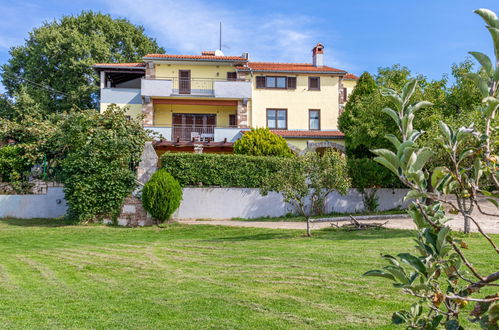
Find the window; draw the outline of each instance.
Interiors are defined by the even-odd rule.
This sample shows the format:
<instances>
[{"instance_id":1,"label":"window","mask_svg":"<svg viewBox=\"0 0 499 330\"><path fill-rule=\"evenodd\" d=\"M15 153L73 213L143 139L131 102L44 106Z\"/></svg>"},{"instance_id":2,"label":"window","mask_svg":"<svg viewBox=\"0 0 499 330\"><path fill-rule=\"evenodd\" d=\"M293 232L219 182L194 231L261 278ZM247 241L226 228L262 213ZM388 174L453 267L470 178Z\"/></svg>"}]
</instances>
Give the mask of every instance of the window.
<instances>
[{"instance_id":1,"label":"window","mask_svg":"<svg viewBox=\"0 0 499 330\"><path fill-rule=\"evenodd\" d=\"M284 89L288 88L292 89L296 89L296 77L274 76L256 76L256 88L263 88Z\"/></svg>"},{"instance_id":2,"label":"window","mask_svg":"<svg viewBox=\"0 0 499 330\"><path fill-rule=\"evenodd\" d=\"M295 77L287 77L287 88L290 89L296 89L297 83L297 78Z\"/></svg>"},{"instance_id":3,"label":"window","mask_svg":"<svg viewBox=\"0 0 499 330\"><path fill-rule=\"evenodd\" d=\"M309 77L309 82L308 89L311 90L320 90L320 77Z\"/></svg>"},{"instance_id":4,"label":"window","mask_svg":"<svg viewBox=\"0 0 499 330\"><path fill-rule=\"evenodd\" d=\"M320 110L309 110L309 130L320 130Z\"/></svg>"},{"instance_id":5,"label":"window","mask_svg":"<svg viewBox=\"0 0 499 330\"><path fill-rule=\"evenodd\" d=\"M267 109L267 127L270 129L287 129L287 110L285 109Z\"/></svg>"},{"instance_id":6,"label":"window","mask_svg":"<svg viewBox=\"0 0 499 330\"><path fill-rule=\"evenodd\" d=\"M274 88L285 89L286 87L286 77L277 77L267 76L266 79L266 88Z\"/></svg>"},{"instance_id":7,"label":"window","mask_svg":"<svg viewBox=\"0 0 499 330\"><path fill-rule=\"evenodd\" d=\"M265 88L265 76L257 76L256 79L256 88Z\"/></svg>"},{"instance_id":8,"label":"window","mask_svg":"<svg viewBox=\"0 0 499 330\"><path fill-rule=\"evenodd\" d=\"M234 127L237 125L236 120L236 116L235 114L231 114L230 116L229 114L229 126Z\"/></svg>"},{"instance_id":9,"label":"window","mask_svg":"<svg viewBox=\"0 0 499 330\"><path fill-rule=\"evenodd\" d=\"M346 102L348 97L347 88L342 88L342 103L345 103Z\"/></svg>"},{"instance_id":10,"label":"window","mask_svg":"<svg viewBox=\"0 0 499 330\"><path fill-rule=\"evenodd\" d=\"M227 80L232 81L238 80L237 79L237 73L235 72L227 72Z\"/></svg>"}]
</instances>

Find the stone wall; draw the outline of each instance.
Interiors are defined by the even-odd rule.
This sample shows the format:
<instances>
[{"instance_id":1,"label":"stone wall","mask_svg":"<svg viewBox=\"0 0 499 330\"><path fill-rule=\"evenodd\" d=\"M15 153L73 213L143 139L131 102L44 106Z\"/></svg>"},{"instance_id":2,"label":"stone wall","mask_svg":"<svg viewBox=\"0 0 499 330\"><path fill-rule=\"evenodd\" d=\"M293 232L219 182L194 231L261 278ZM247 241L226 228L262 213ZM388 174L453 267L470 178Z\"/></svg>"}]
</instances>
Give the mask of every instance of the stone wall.
<instances>
[{"instance_id":1,"label":"stone wall","mask_svg":"<svg viewBox=\"0 0 499 330\"><path fill-rule=\"evenodd\" d=\"M31 186L27 190L24 194L29 195L40 195L47 194L48 188L57 187L63 187L62 183L52 182L48 182L40 180L33 180L27 183ZM1 194L14 194L12 195L19 194L11 187L10 183L0 182L0 190Z\"/></svg>"},{"instance_id":2,"label":"stone wall","mask_svg":"<svg viewBox=\"0 0 499 330\"><path fill-rule=\"evenodd\" d=\"M123 207L120 215L117 220L118 225L123 226L133 227L151 225L155 223L151 216L146 212L142 206L141 200L137 197L133 196L130 196L125 199ZM106 222L110 222L108 219Z\"/></svg>"}]
</instances>

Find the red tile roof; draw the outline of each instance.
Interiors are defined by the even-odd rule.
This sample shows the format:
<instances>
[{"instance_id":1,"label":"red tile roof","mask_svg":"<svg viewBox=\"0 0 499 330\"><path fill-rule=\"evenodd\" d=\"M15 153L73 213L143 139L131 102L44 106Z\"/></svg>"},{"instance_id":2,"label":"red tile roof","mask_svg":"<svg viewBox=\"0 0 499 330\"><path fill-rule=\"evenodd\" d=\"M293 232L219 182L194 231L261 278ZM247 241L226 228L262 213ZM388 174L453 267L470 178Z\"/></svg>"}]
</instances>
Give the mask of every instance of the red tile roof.
<instances>
[{"instance_id":1,"label":"red tile roof","mask_svg":"<svg viewBox=\"0 0 499 330\"><path fill-rule=\"evenodd\" d=\"M344 77L343 79L350 80L358 80L359 78L359 77L353 74L349 73L347 73Z\"/></svg>"},{"instance_id":2,"label":"red tile roof","mask_svg":"<svg viewBox=\"0 0 499 330\"><path fill-rule=\"evenodd\" d=\"M336 139L340 139L344 138L344 134L339 131L329 131L307 130L272 130L272 132L283 137L296 138L323 138Z\"/></svg>"},{"instance_id":3,"label":"red tile roof","mask_svg":"<svg viewBox=\"0 0 499 330\"><path fill-rule=\"evenodd\" d=\"M143 57L145 59L151 59L158 58L156 59L187 60L196 60L217 61L237 61L246 62L248 59L238 56L225 56L203 55L183 55L163 54L148 54Z\"/></svg>"},{"instance_id":4,"label":"red tile roof","mask_svg":"<svg viewBox=\"0 0 499 330\"><path fill-rule=\"evenodd\" d=\"M240 67L239 70L250 70L264 72L300 72L333 73L346 73L346 71L326 66L317 67L310 63L284 63L262 62L248 62L246 67Z\"/></svg>"}]
</instances>

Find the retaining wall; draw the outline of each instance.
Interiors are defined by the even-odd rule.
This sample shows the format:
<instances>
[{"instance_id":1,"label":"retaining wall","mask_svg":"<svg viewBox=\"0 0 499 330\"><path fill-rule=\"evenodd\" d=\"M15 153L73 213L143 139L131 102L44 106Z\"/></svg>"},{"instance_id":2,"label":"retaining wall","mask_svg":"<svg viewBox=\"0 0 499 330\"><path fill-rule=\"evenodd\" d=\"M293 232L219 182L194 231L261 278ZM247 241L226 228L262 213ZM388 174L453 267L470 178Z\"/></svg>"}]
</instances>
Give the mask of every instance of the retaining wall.
<instances>
[{"instance_id":1,"label":"retaining wall","mask_svg":"<svg viewBox=\"0 0 499 330\"><path fill-rule=\"evenodd\" d=\"M179 208L172 217L175 219L219 219L242 218L276 217L283 216L289 213L295 213L292 206L284 202L282 196L277 193L270 193L266 196L260 196L259 189L249 188L183 188L183 200ZM326 213L338 212L343 213L362 211L364 208L361 194L352 188L347 195L343 196L337 193L331 193L326 201ZM408 190L404 189L379 189L377 193L380 205L378 210L386 210L396 208L406 208L409 202L403 202L403 199Z\"/></svg>"},{"instance_id":2,"label":"retaining wall","mask_svg":"<svg viewBox=\"0 0 499 330\"><path fill-rule=\"evenodd\" d=\"M277 217L295 212L292 206L284 202L282 196L277 193L270 193L266 196L260 195L259 190L252 188L183 188L183 200L179 208L172 217L176 219L220 219L243 218ZM62 187L48 187L45 194L29 195L0 195L0 218L55 218L65 215L67 208ZM344 213L362 211L363 207L362 197L355 189L351 189L345 197L336 193L331 193L326 202L326 213L339 212ZM380 189L377 193L380 204L379 210L384 210L407 206L408 202L403 202L403 198L408 191L405 189ZM137 203L131 203L126 202L124 206L124 216L120 218L120 225L140 225L149 223L149 219L139 212L140 219L135 219L132 211L129 216L127 209L136 209Z\"/></svg>"},{"instance_id":3,"label":"retaining wall","mask_svg":"<svg viewBox=\"0 0 499 330\"><path fill-rule=\"evenodd\" d=\"M67 206L64 197L63 187L47 187L44 191L44 193L19 195L0 195L0 218L55 218L63 216L66 214Z\"/></svg>"}]
</instances>

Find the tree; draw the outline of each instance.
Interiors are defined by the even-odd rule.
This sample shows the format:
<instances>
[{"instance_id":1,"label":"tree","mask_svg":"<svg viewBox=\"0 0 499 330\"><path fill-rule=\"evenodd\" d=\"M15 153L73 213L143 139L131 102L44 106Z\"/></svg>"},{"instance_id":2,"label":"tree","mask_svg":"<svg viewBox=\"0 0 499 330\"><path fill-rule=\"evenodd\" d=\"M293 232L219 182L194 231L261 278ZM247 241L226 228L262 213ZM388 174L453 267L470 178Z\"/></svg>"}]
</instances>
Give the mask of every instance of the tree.
<instances>
[{"instance_id":1,"label":"tree","mask_svg":"<svg viewBox=\"0 0 499 330\"><path fill-rule=\"evenodd\" d=\"M96 82L98 78L91 66L99 62L129 62L140 61L143 56L148 53L163 53L164 49L160 48L154 39L145 36L143 27L134 25L125 19L114 19L109 15L84 10L79 16L64 16L60 20L45 23L31 32L24 45L11 48L9 62L2 66L2 81L9 97L13 97L24 88L27 94L40 105L41 109L46 113L66 111L76 106L82 109L96 108L98 99L97 95L98 89Z\"/></svg>"},{"instance_id":2,"label":"tree","mask_svg":"<svg viewBox=\"0 0 499 330\"><path fill-rule=\"evenodd\" d=\"M64 187L65 197L69 207L69 217L75 222L90 222L106 217L116 218L119 213L125 197L132 193L136 185L136 167L139 162L147 135L139 120L129 120L125 115L126 109L115 106L109 106L107 110L101 114L95 111L73 112L68 114L56 134L52 145L63 154L61 166L62 170L61 177Z\"/></svg>"},{"instance_id":3,"label":"tree","mask_svg":"<svg viewBox=\"0 0 499 330\"><path fill-rule=\"evenodd\" d=\"M240 154L258 156L272 156L291 157L295 155L288 146L286 140L282 137L275 134L267 128L254 128L247 132L244 133L241 139L237 140L234 146L234 154Z\"/></svg>"},{"instance_id":4,"label":"tree","mask_svg":"<svg viewBox=\"0 0 499 330\"><path fill-rule=\"evenodd\" d=\"M278 192L282 194L285 202L292 204L298 214L306 218L307 224L307 236L311 236L310 223L311 216L323 213L326 199L331 192L336 191L342 194L346 194L350 185L350 181L347 175L347 167L345 158L338 152L327 150L322 156L314 152L309 152L303 156L289 159L288 163L284 166L278 172L271 175L265 180L261 190L262 194L265 195L272 191Z\"/></svg>"},{"instance_id":5,"label":"tree","mask_svg":"<svg viewBox=\"0 0 499 330\"><path fill-rule=\"evenodd\" d=\"M383 256L390 264L382 269L366 272L365 276L377 276L389 279L406 293L416 297L418 301L409 309L394 313L392 319L395 324L405 324L412 329L436 329L444 319L446 329L463 329L459 324L460 311L470 302L476 303L470 315L485 329L496 329L499 321L499 293L476 297L482 288L497 286L499 271L484 275L460 249L467 247L466 243L454 237L450 228L444 224L447 220L445 206L451 207L451 211L461 214L465 220L465 229L469 232L469 221L473 222L482 236L494 251L499 255L499 249L494 240L483 231L479 223L473 218L469 209L474 206L484 215L491 217L499 217L498 213L488 213L481 209L477 198L480 193L489 197L489 201L499 208L497 189L499 191L497 157L493 148L493 131L498 129L492 125L499 107L499 20L493 11L483 9L474 11L483 18L494 40L495 66L487 55L477 52L470 52L482 66L481 73L471 75L481 93L483 105L479 110L484 124L481 130L474 125L454 129L441 120L439 124L439 147L447 153L448 163L429 171L424 167L434 153L430 148L419 145L418 138L424 133L413 128L414 115L421 109L430 106L429 102L409 103L416 90L417 83L414 79L406 84L400 94L391 89L385 89L382 93L394 103L395 109L386 108L382 110L391 117L399 129L399 136L389 134L385 137L394 145L395 151L384 149L372 150L378 156L374 159L395 173L403 183L411 189L405 198L415 199L408 212L411 216L418 230L416 241L418 254L400 253L395 257L390 255ZM490 178L496 193L492 193L484 189L482 180L486 175ZM449 195L453 195L456 200L448 199Z\"/></svg>"},{"instance_id":6,"label":"tree","mask_svg":"<svg viewBox=\"0 0 499 330\"><path fill-rule=\"evenodd\" d=\"M145 210L151 214L153 218L160 222L167 221L179 206L182 199L182 189L178 181L164 169L161 169L154 173L148 182L144 186L142 190L142 202Z\"/></svg>"}]
</instances>

